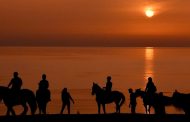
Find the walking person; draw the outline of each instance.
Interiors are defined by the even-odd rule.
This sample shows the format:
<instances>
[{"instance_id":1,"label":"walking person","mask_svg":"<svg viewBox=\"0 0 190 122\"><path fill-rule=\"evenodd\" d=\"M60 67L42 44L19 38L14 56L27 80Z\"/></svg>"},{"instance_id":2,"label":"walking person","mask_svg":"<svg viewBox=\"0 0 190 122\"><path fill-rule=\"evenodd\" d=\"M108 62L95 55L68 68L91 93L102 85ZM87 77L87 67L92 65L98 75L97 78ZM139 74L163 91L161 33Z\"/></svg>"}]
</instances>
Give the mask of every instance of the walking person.
<instances>
[{"instance_id":1,"label":"walking person","mask_svg":"<svg viewBox=\"0 0 190 122\"><path fill-rule=\"evenodd\" d=\"M70 94L67 90L67 88L64 88L62 91L61 97L62 99L62 105L61 112L59 113L63 114L63 112L66 106L67 106L68 112L69 115L70 113L70 102L71 100L74 105L74 101Z\"/></svg>"}]
</instances>

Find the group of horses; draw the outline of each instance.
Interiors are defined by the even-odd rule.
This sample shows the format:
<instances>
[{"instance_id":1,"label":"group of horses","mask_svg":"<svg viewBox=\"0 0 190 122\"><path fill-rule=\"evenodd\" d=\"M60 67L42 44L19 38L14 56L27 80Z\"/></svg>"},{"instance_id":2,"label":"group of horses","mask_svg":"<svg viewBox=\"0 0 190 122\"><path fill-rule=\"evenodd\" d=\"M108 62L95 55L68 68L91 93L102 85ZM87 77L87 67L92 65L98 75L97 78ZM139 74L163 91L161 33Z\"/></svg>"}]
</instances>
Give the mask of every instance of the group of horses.
<instances>
[{"instance_id":1,"label":"group of horses","mask_svg":"<svg viewBox=\"0 0 190 122\"><path fill-rule=\"evenodd\" d=\"M155 114L166 114L165 107L168 106L173 106L178 109L182 110L186 113L184 114L190 114L190 94L187 94L181 93L176 90L173 93L171 97L169 96L164 96L162 92L158 93L154 93L151 97L144 91L140 89L136 89L135 93L136 95L136 97L138 97L140 96L143 100L144 105L146 113L150 113L150 108L153 107L155 112Z\"/></svg>"},{"instance_id":2,"label":"group of horses","mask_svg":"<svg viewBox=\"0 0 190 122\"><path fill-rule=\"evenodd\" d=\"M150 107L154 108L156 114L165 114L164 109L165 111L165 106L172 105L178 108L183 110L186 114L190 114L190 94L186 94L180 93L176 91L173 93L172 97L165 96L159 93L155 93L150 99L145 91L140 90L142 89L138 89L135 91L136 97L141 97L143 100L144 106L146 110L146 113L150 113ZM7 88L9 87L0 86L0 101L3 101L5 105L7 108L7 115L13 114L11 115L16 115L14 109L13 111L13 107L16 105L22 105L24 109L22 113L22 116L26 114L28 110L28 105L30 108L31 114L34 115L37 109L38 105L37 106L36 96L33 91L32 91L28 89L21 89L21 90L18 95L14 95L11 89ZM115 102L116 108L116 113L120 113L121 107L124 103L126 99L124 94L118 91L113 91L109 92L109 93L102 88L97 84L93 82L92 89L92 95L96 95L96 100L98 108L98 113L100 114L101 105L103 108L103 112L106 113L106 107L105 109L106 104Z\"/></svg>"},{"instance_id":3,"label":"group of horses","mask_svg":"<svg viewBox=\"0 0 190 122\"><path fill-rule=\"evenodd\" d=\"M185 113L186 114L190 114L190 94L187 94L181 93L176 90L171 97L167 96L164 96L162 92L152 94L151 96L144 91L140 89L136 89L134 93L136 97L140 97L143 99L143 103L145 108L146 114L150 113L150 108L153 107L155 112L155 114L166 114L165 109L166 106L170 106L172 105L178 109L182 109ZM125 100L125 98L124 94L118 91L112 91L109 93L108 93L97 84L95 83L93 83L92 90L92 95L96 94L96 100L98 107L98 112L100 115L100 110L101 104L103 108L103 112L106 113L105 106L106 104L114 102L116 106L116 113L120 113L120 109L123 104Z\"/></svg>"},{"instance_id":4,"label":"group of horses","mask_svg":"<svg viewBox=\"0 0 190 122\"><path fill-rule=\"evenodd\" d=\"M37 109L38 108L39 108L39 112L41 115L42 111L45 115L46 113L46 106L47 104L50 100L50 91L48 90L43 91L38 89L35 96L34 92L28 89L21 89L20 91L16 91L9 88L8 87L0 86L0 103L2 100L7 108L6 116L7 115L16 115L15 111L14 111L13 107L17 105L21 105L23 108L23 113L22 111L21 115L26 115L28 111L28 106L29 106L31 111L31 115L34 115Z\"/></svg>"}]
</instances>

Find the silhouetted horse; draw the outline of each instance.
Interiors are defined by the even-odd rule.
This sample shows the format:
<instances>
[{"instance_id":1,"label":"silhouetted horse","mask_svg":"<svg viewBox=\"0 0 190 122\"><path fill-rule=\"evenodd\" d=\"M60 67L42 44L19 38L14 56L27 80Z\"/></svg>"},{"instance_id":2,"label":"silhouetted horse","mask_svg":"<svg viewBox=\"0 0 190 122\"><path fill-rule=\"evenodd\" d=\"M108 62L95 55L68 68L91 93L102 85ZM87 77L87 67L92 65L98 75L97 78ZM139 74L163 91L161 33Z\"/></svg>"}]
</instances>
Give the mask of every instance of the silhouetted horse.
<instances>
[{"instance_id":1,"label":"silhouetted horse","mask_svg":"<svg viewBox=\"0 0 190 122\"><path fill-rule=\"evenodd\" d=\"M138 98L139 96L143 99L143 103L145 108L146 114L149 113L150 115L150 109L153 105L153 100L151 100L151 99L147 94L146 92L141 90L142 89L136 89L135 93Z\"/></svg>"},{"instance_id":2,"label":"silhouetted horse","mask_svg":"<svg viewBox=\"0 0 190 122\"><path fill-rule=\"evenodd\" d=\"M36 92L36 98L38 105L40 115L41 113L46 114L46 110L47 104L50 100L50 93L49 89L42 89L44 90L38 89Z\"/></svg>"},{"instance_id":3,"label":"silhouetted horse","mask_svg":"<svg viewBox=\"0 0 190 122\"><path fill-rule=\"evenodd\" d=\"M120 108L123 104L125 101L125 97L121 92L117 91L112 91L108 93L97 84L93 83L92 90L92 95L96 94L94 95L96 95L96 100L98 107L98 112L100 115L100 111L101 105L102 105L104 113L105 115L106 111L105 108L105 104L112 103L113 101L116 105L116 113L120 113Z\"/></svg>"},{"instance_id":4,"label":"silhouetted horse","mask_svg":"<svg viewBox=\"0 0 190 122\"><path fill-rule=\"evenodd\" d=\"M28 109L27 105L28 103L31 111L32 116L34 114L37 108L37 106L35 96L33 92L31 90L25 89L20 90L18 93L13 92L12 90L7 87L0 86L0 101L3 100L5 105L6 105L7 109L7 115L11 115L9 114L12 113L12 115L16 115L14 110L13 109L14 106L17 105L22 105L24 109L22 113L22 115L25 115L27 113Z\"/></svg>"},{"instance_id":5,"label":"silhouetted horse","mask_svg":"<svg viewBox=\"0 0 190 122\"><path fill-rule=\"evenodd\" d=\"M141 90L142 89L137 89L135 93L137 97L140 96L143 100L144 106L146 111L146 115L148 112L150 115L150 108L153 107L155 111L155 114L165 114L165 106L169 106L172 105L173 101L172 103L172 98L167 96L164 96L162 92L160 93L155 93L150 97L146 92Z\"/></svg>"},{"instance_id":6,"label":"silhouetted horse","mask_svg":"<svg viewBox=\"0 0 190 122\"><path fill-rule=\"evenodd\" d=\"M182 109L185 113L186 114L190 114L190 94L179 93L178 91L175 91L172 96L173 105L177 108Z\"/></svg>"}]
</instances>

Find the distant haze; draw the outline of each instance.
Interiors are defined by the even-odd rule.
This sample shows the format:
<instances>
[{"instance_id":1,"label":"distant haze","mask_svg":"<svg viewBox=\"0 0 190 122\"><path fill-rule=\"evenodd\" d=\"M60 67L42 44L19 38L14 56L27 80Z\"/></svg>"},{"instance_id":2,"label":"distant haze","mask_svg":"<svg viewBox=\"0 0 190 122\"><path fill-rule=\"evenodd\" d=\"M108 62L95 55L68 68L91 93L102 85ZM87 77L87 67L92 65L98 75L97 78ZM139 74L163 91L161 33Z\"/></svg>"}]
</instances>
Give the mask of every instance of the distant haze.
<instances>
[{"instance_id":1,"label":"distant haze","mask_svg":"<svg viewBox=\"0 0 190 122\"><path fill-rule=\"evenodd\" d=\"M0 0L0 46L190 46L190 7L189 9L190 0L116 0L45 0ZM151 18L147 18L144 13L144 9L149 6L151 6L155 12L155 16Z\"/></svg>"}]
</instances>

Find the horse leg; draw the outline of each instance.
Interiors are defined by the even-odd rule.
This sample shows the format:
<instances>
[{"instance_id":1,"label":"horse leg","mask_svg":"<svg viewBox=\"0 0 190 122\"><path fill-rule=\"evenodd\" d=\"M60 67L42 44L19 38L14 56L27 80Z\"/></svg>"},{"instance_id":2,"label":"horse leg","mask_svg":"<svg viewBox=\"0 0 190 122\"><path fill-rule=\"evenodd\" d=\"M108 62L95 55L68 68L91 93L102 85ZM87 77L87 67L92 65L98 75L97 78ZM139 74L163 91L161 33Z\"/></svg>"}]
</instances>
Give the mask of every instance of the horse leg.
<instances>
[{"instance_id":1,"label":"horse leg","mask_svg":"<svg viewBox=\"0 0 190 122\"><path fill-rule=\"evenodd\" d=\"M116 113L120 113L120 105L118 103L116 109L117 107L116 112Z\"/></svg>"},{"instance_id":2,"label":"horse leg","mask_svg":"<svg viewBox=\"0 0 190 122\"><path fill-rule=\"evenodd\" d=\"M8 106L10 107L7 107L7 111L6 115L9 116L10 114L11 112L14 117L16 115L15 112L12 107Z\"/></svg>"},{"instance_id":3,"label":"horse leg","mask_svg":"<svg viewBox=\"0 0 190 122\"><path fill-rule=\"evenodd\" d=\"M9 116L11 111L9 106L8 108L7 106L7 110L6 115Z\"/></svg>"},{"instance_id":4,"label":"horse leg","mask_svg":"<svg viewBox=\"0 0 190 122\"><path fill-rule=\"evenodd\" d=\"M148 112L150 115L150 111L151 107L149 104L148 108Z\"/></svg>"},{"instance_id":5,"label":"horse leg","mask_svg":"<svg viewBox=\"0 0 190 122\"><path fill-rule=\"evenodd\" d=\"M14 108L10 108L10 110L13 116L15 116L16 115L14 110L12 109Z\"/></svg>"},{"instance_id":6,"label":"horse leg","mask_svg":"<svg viewBox=\"0 0 190 122\"><path fill-rule=\"evenodd\" d=\"M43 103L42 106L42 110L43 114L46 114L46 109L47 103Z\"/></svg>"},{"instance_id":7,"label":"horse leg","mask_svg":"<svg viewBox=\"0 0 190 122\"><path fill-rule=\"evenodd\" d=\"M10 114L10 110L8 108L6 114L8 117Z\"/></svg>"},{"instance_id":8,"label":"horse leg","mask_svg":"<svg viewBox=\"0 0 190 122\"><path fill-rule=\"evenodd\" d=\"M105 104L102 104L103 108L104 114L106 114Z\"/></svg>"},{"instance_id":9,"label":"horse leg","mask_svg":"<svg viewBox=\"0 0 190 122\"><path fill-rule=\"evenodd\" d=\"M28 108L25 102L23 105L22 103L22 105L24 109L21 115L26 115L26 114L28 110Z\"/></svg>"},{"instance_id":10,"label":"horse leg","mask_svg":"<svg viewBox=\"0 0 190 122\"><path fill-rule=\"evenodd\" d=\"M40 114L42 114L41 104L40 106L38 103L39 113Z\"/></svg>"},{"instance_id":11,"label":"horse leg","mask_svg":"<svg viewBox=\"0 0 190 122\"><path fill-rule=\"evenodd\" d=\"M115 102L116 108L116 113L119 113L120 109L119 111L120 107L118 102Z\"/></svg>"},{"instance_id":12,"label":"horse leg","mask_svg":"<svg viewBox=\"0 0 190 122\"><path fill-rule=\"evenodd\" d=\"M146 113L147 114L148 113L147 106L148 105L144 105Z\"/></svg>"},{"instance_id":13,"label":"horse leg","mask_svg":"<svg viewBox=\"0 0 190 122\"><path fill-rule=\"evenodd\" d=\"M100 110L101 106L100 103L97 103L98 107L98 114L100 114Z\"/></svg>"}]
</instances>

